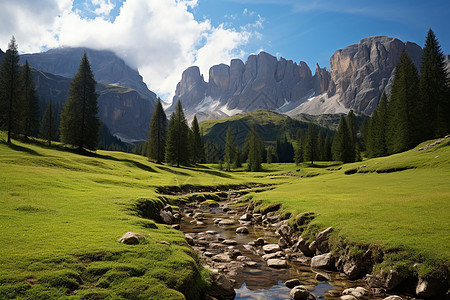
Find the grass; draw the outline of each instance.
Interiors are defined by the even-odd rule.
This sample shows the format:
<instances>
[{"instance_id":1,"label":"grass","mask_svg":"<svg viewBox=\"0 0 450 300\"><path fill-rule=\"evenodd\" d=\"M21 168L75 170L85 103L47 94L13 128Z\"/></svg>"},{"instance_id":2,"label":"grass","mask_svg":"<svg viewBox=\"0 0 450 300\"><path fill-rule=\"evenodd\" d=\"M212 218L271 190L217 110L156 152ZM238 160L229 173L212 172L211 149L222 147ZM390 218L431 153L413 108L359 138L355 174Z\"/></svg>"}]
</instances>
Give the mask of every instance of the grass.
<instances>
[{"instance_id":1,"label":"grass","mask_svg":"<svg viewBox=\"0 0 450 300\"><path fill-rule=\"evenodd\" d=\"M160 198L155 189L160 186L200 185L205 186L233 185L254 182L274 185L272 189L265 189L246 195L246 199L262 203L259 211L269 211L280 208L286 216L299 219L299 213L314 212L315 218L310 222L308 232L333 225L336 235L354 244L369 244L388 249L398 249L392 257L392 264L407 261L432 262L426 266L450 262L450 208L450 148L447 142L426 151L413 150L395 155L341 166L331 162L323 162L313 165L276 164L264 165L264 172L223 172L210 165L199 168L188 167L178 168L150 163L143 157L126 153L101 151L89 156L81 156L64 149L58 145L50 148L37 144L14 141L13 147L0 142L0 231L2 242L0 253L0 299L31 298L50 299L64 297L76 299L129 298L181 299L199 297L207 284L208 271L201 268L198 258L187 246L181 233L165 225L158 224L141 216L150 215L168 199L189 200L185 196ZM146 242L138 245L118 244L117 239L127 231L134 231L146 236ZM216 200L215 193L199 193L201 201ZM380 169L406 170L388 173L376 173ZM134 209L138 206L147 213L137 214ZM346 171L356 169L353 175L345 175ZM0 132L0 140L5 140L5 135Z\"/></svg>"}]
</instances>

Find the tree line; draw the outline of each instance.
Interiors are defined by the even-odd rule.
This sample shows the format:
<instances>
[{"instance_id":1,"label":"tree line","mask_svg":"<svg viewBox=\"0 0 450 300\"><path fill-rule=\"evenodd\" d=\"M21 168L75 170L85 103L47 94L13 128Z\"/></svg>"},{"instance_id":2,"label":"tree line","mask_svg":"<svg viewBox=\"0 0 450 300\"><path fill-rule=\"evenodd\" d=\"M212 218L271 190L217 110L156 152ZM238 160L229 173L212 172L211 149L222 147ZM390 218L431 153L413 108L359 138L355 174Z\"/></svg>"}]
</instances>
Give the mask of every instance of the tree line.
<instances>
[{"instance_id":1,"label":"tree line","mask_svg":"<svg viewBox=\"0 0 450 300\"><path fill-rule=\"evenodd\" d=\"M380 99L379 104L369 121L367 135L367 153L369 157L375 157L388 155L411 149L423 141L440 137L450 133L450 77L445 65L445 58L436 36L430 28L427 34L419 73L411 59L406 52L402 51L399 61L396 67L390 97L383 93Z\"/></svg>"}]
</instances>

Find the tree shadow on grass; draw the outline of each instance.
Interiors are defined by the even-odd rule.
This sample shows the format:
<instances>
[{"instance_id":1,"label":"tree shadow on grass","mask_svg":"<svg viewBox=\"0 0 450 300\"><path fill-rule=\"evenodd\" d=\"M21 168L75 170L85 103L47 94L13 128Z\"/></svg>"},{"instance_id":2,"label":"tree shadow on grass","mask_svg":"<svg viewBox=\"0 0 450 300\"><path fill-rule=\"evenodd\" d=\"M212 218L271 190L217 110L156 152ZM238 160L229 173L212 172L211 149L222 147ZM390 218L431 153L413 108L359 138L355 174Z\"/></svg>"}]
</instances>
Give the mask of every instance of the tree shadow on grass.
<instances>
[{"instance_id":1,"label":"tree shadow on grass","mask_svg":"<svg viewBox=\"0 0 450 300\"><path fill-rule=\"evenodd\" d=\"M197 166L199 167L191 168L187 167L186 169L188 169L194 171L205 173L211 175L220 177L225 178L231 178L233 177L229 174L211 169L207 167L203 166Z\"/></svg>"},{"instance_id":2,"label":"tree shadow on grass","mask_svg":"<svg viewBox=\"0 0 450 300\"><path fill-rule=\"evenodd\" d=\"M180 171L171 169L171 168L163 166L159 165L161 166L157 166L158 169L172 173L178 175L186 176L190 176L191 175Z\"/></svg>"},{"instance_id":3,"label":"tree shadow on grass","mask_svg":"<svg viewBox=\"0 0 450 300\"><path fill-rule=\"evenodd\" d=\"M15 144L11 144L5 143L9 148L15 151L19 151L27 153L32 155L39 156L43 156L43 155L39 153L32 149L22 146L17 145Z\"/></svg>"},{"instance_id":4,"label":"tree shadow on grass","mask_svg":"<svg viewBox=\"0 0 450 300\"><path fill-rule=\"evenodd\" d=\"M102 159L110 160L127 163L128 165L136 167L140 169L148 172L152 172L156 173L157 171L153 168L150 166L137 161L132 160L128 159L121 159L108 155L104 155L96 153L90 152L87 153L91 153L85 156L89 156L96 157Z\"/></svg>"}]
</instances>

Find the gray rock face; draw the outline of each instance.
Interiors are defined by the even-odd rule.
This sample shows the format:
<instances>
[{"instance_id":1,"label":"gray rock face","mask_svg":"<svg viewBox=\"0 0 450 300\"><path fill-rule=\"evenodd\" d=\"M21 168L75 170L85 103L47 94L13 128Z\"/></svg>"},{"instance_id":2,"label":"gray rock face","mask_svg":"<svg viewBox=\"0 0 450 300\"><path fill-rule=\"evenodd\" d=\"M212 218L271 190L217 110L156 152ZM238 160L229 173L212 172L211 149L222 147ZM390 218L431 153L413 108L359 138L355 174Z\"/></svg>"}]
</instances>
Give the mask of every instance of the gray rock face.
<instances>
[{"instance_id":1,"label":"gray rock face","mask_svg":"<svg viewBox=\"0 0 450 300\"><path fill-rule=\"evenodd\" d=\"M332 96L337 93L344 106L369 115L373 112L377 105L382 93L393 76L393 72L398 61L402 50L405 50L418 68L419 68L422 54L422 49L417 44L408 42L405 43L395 38L380 36L366 38L355 44L336 51L330 59L331 80L334 82L335 87L329 86L328 95Z\"/></svg>"},{"instance_id":2,"label":"gray rock face","mask_svg":"<svg viewBox=\"0 0 450 300\"><path fill-rule=\"evenodd\" d=\"M234 299L234 298L236 294L232 283L228 278L221 274L217 273L213 273L211 276L211 286L208 292L208 295L218 299Z\"/></svg>"},{"instance_id":3,"label":"gray rock face","mask_svg":"<svg viewBox=\"0 0 450 300\"><path fill-rule=\"evenodd\" d=\"M331 253L325 253L327 254L318 255L313 257L311 261L311 268L325 269L329 269L333 268L334 263L334 259Z\"/></svg>"}]
</instances>

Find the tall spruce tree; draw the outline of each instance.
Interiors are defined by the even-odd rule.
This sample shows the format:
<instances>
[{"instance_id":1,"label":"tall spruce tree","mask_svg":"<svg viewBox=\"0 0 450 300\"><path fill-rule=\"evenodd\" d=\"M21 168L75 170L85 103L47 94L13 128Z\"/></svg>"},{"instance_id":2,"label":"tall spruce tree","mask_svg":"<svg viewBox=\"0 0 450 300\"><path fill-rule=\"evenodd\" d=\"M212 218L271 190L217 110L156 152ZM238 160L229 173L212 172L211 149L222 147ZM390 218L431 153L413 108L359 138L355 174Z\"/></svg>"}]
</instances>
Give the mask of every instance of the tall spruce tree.
<instances>
[{"instance_id":1,"label":"tall spruce tree","mask_svg":"<svg viewBox=\"0 0 450 300\"><path fill-rule=\"evenodd\" d=\"M192 162L195 164L199 163L204 162L205 159L204 148L203 138L199 128L198 120L197 119L195 114L192 123L192 129L191 127L192 134L191 143L192 141L191 148L191 154Z\"/></svg>"},{"instance_id":2,"label":"tall spruce tree","mask_svg":"<svg viewBox=\"0 0 450 300\"><path fill-rule=\"evenodd\" d=\"M421 113L420 108L420 100L418 96L418 77L417 70L412 61L404 50L403 50L396 68L391 93L390 100L388 106L388 115L387 145L389 154L395 153L407 150L417 145L420 141L420 125L421 121L419 117Z\"/></svg>"},{"instance_id":3,"label":"tall spruce tree","mask_svg":"<svg viewBox=\"0 0 450 300\"><path fill-rule=\"evenodd\" d=\"M433 31L429 29L423 51L419 84L419 89L421 104L421 113L417 116L421 118L421 128L419 128L422 133L421 140L440 137L450 132L450 76L445 64L445 59L437 38Z\"/></svg>"},{"instance_id":4,"label":"tall spruce tree","mask_svg":"<svg viewBox=\"0 0 450 300\"><path fill-rule=\"evenodd\" d=\"M167 118L161 103L161 99L159 97L150 123L150 129L148 139L147 153L147 157L151 160L153 160L157 163L163 163L165 156L166 139L167 127Z\"/></svg>"},{"instance_id":5,"label":"tall spruce tree","mask_svg":"<svg viewBox=\"0 0 450 300\"><path fill-rule=\"evenodd\" d=\"M348 128L349 136L350 141L349 150L352 153L348 154L353 156L353 160L351 161L358 161L360 157L358 144L357 135L358 128L357 127L355 114L354 114L353 110L350 110L348 114L346 119Z\"/></svg>"},{"instance_id":6,"label":"tall spruce tree","mask_svg":"<svg viewBox=\"0 0 450 300\"><path fill-rule=\"evenodd\" d=\"M71 82L69 93L69 97L61 113L60 127L61 141L65 144L71 145L77 147L78 151L82 151L85 148L90 150L94 150L98 147L99 139L100 122L97 116L98 112L97 100L98 96L96 92L96 82L86 53L84 53L77 72Z\"/></svg>"},{"instance_id":7,"label":"tall spruce tree","mask_svg":"<svg viewBox=\"0 0 450 300\"><path fill-rule=\"evenodd\" d=\"M232 128L231 124L229 124L227 130L225 140L224 158L225 168L226 172L231 170L231 166L233 162L234 158L235 145L234 140L234 136L232 132Z\"/></svg>"},{"instance_id":8,"label":"tall spruce tree","mask_svg":"<svg viewBox=\"0 0 450 300\"><path fill-rule=\"evenodd\" d=\"M325 146L326 148L325 142L325 138L322 130L320 130L317 137L317 156L316 160L320 161L324 161L325 159L325 153L326 151Z\"/></svg>"},{"instance_id":9,"label":"tall spruce tree","mask_svg":"<svg viewBox=\"0 0 450 300\"><path fill-rule=\"evenodd\" d=\"M303 158L303 148L304 150L303 143L303 137L300 131L300 129L297 133L297 140L295 148L295 153L294 160L297 165L304 161Z\"/></svg>"},{"instance_id":10,"label":"tall spruce tree","mask_svg":"<svg viewBox=\"0 0 450 300\"><path fill-rule=\"evenodd\" d=\"M48 103L42 119L41 121L40 130L40 135L43 139L47 140L49 146L51 146L51 141L55 138L56 134L55 129L56 129L55 122L55 115L53 111L53 105L51 101L48 102Z\"/></svg>"},{"instance_id":11,"label":"tall spruce tree","mask_svg":"<svg viewBox=\"0 0 450 300\"><path fill-rule=\"evenodd\" d=\"M388 121L388 104L386 94L383 92L382 96L376 109L372 115L369 122L367 137L367 152L369 157L376 157L383 156L387 155L386 134L386 129Z\"/></svg>"},{"instance_id":12,"label":"tall spruce tree","mask_svg":"<svg viewBox=\"0 0 450 300\"><path fill-rule=\"evenodd\" d=\"M19 101L19 88L20 84L19 77L19 60L18 47L14 36L12 36L6 52L4 56L0 70L0 126L7 130L7 143L11 143L11 135L18 132L18 124L20 120L20 114L17 106Z\"/></svg>"},{"instance_id":13,"label":"tall spruce tree","mask_svg":"<svg viewBox=\"0 0 450 300\"><path fill-rule=\"evenodd\" d=\"M21 102L20 106L21 114L21 130L25 138L33 134L36 130L39 124L39 107L38 98L35 89L33 81L31 69L27 59L25 66L22 68L20 76L21 90Z\"/></svg>"},{"instance_id":14,"label":"tall spruce tree","mask_svg":"<svg viewBox=\"0 0 450 300\"><path fill-rule=\"evenodd\" d=\"M261 170L262 157L262 153L263 143L257 132L256 128L257 127L253 124L246 138L248 146L248 155L247 164L248 162L247 169L249 171L255 172Z\"/></svg>"},{"instance_id":15,"label":"tall spruce tree","mask_svg":"<svg viewBox=\"0 0 450 300\"><path fill-rule=\"evenodd\" d=\"M188 164L190 155L189 150L189 145L188 141L189 129L182 107L181 103L178 99L177 105L175 110L170 117L168 128L165 154L165 158L166 162L172 165L177 165L177 167L183 164Z\"/></svg>"},{"instance_id":16,"label":"tall spruce tree","mask_svg":"<svg viewBox=\"0 0 450 300\"><path fill-rule=\"evenodd\" d=\"M347 124L345 116L341 114L340 122L336 132L334 136L332 147L332 151L333 159L337 161L340 161L344 163L353 162L354 160L354 156L351 150L350 142L350 138Z\"/></svg>"},{"instance_id":17,"label":"tall spruce tree","mask_svg":"<svg viewBox=\"0 0 450 300\"><path fill-rule=\"evenodd\" d=\"M314 164L314 161L317 160L318 151L317 138L318 137L317 130L316 126L312 123L309 123L306 135L304 147L304 160L307 161L311 161L311 164Z\"/></svg>"}]
</instances>

